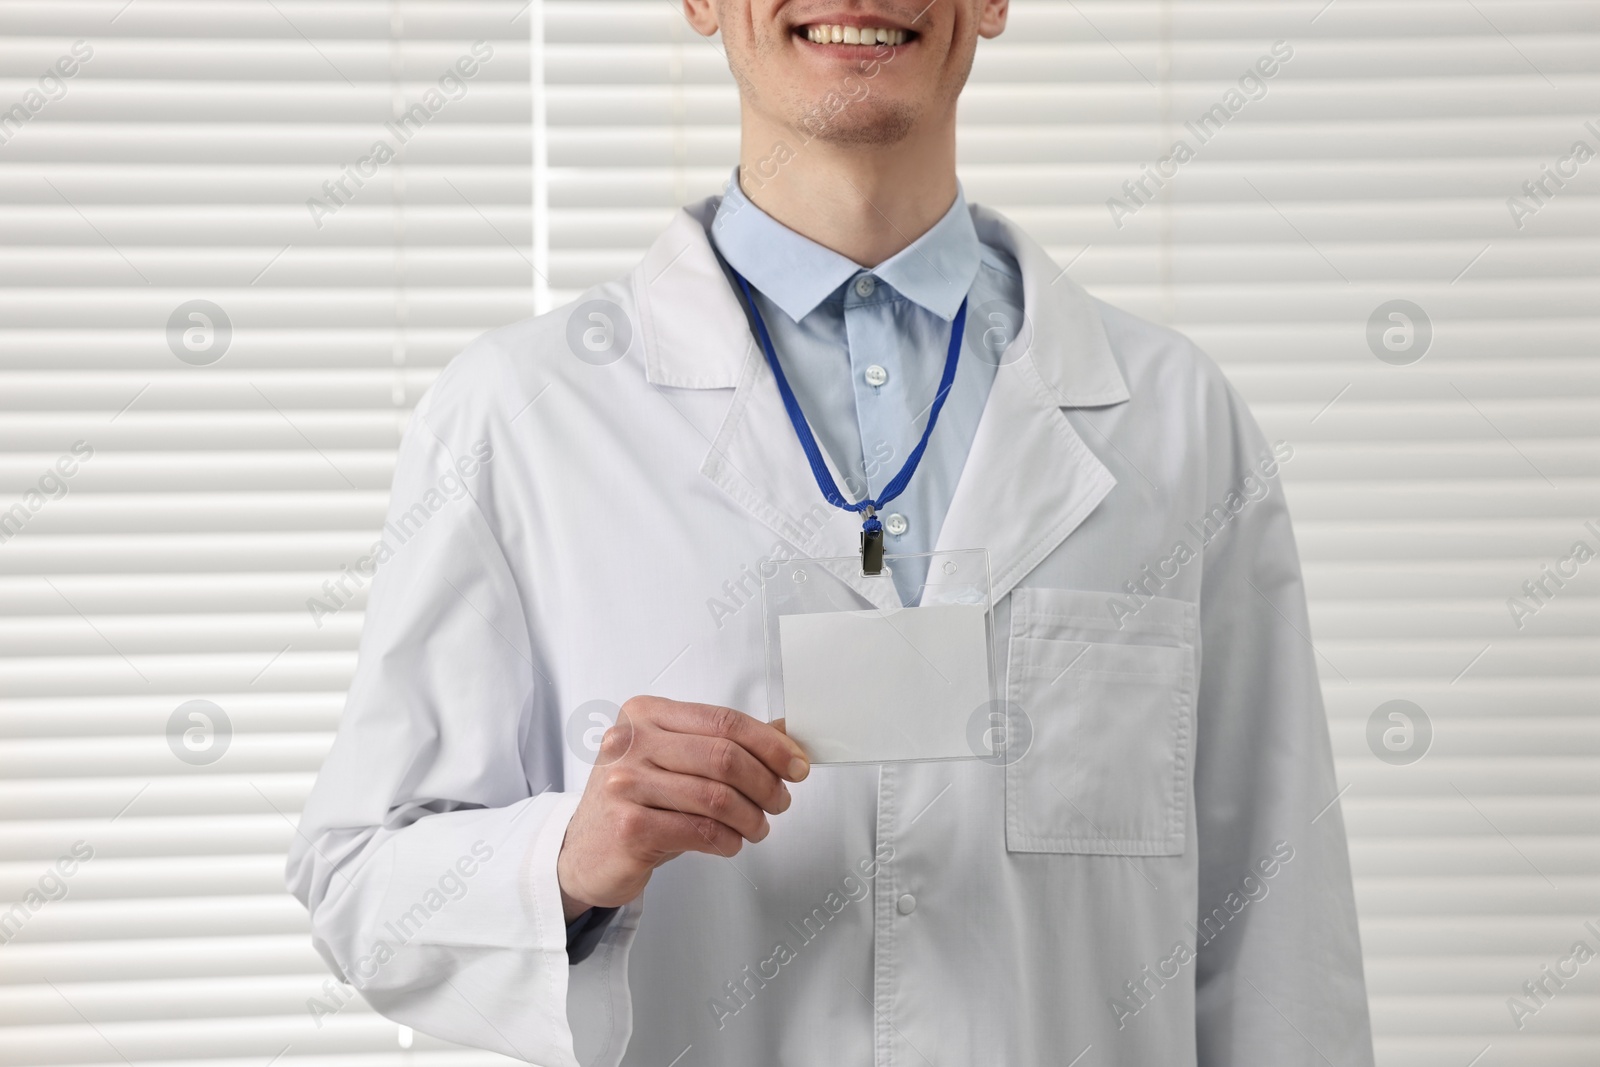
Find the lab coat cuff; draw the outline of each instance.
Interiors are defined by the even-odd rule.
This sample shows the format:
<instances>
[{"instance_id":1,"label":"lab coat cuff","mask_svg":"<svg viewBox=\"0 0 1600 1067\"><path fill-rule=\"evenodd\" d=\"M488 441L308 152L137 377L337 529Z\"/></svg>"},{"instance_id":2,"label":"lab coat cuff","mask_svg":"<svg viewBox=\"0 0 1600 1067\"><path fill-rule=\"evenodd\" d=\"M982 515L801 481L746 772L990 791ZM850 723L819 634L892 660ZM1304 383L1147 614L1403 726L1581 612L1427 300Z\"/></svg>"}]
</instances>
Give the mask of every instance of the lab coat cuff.
<instances>
[{"instance_id":1,"label":"lab coat cuff","mask_svg":"<svg viewBox=\"0 0 1600 1067\"><path fill-rule=\"evenodd\" d=\"M587 951L569 958L567 954L567 932L556 866L565 833L579 799L578 793L564 794L525 856L525 876L522 880L537 927L560 939L544 946L559 951L562 964L559 975L549 974L549 980L564 988L568 1022L577 1061L587 1067L616 1067L625 1052L632 1028L631 993L628 984L628 956L638 925L641 904L637 901L596 922L589 930L593 944L585 944ZM595 916L593 911L580 923Z\"/></svg>"},{"instance_id":2,"label":"lab coat cuff","mask_svg":"<svg viewBox=\"0 0 1600 1067\"><path fill-rule=\"evenodd\" d=\"M343 953L363 993L379 1012L429 1033L499 1051L551 1067L579 1067L573 1050L615 1039L615 1006L599 1002L572 1012L564 916L555 873L557 857L578 796L547 791L506 806L458 810L419 818L364 863L355 886L381 887L382 899L359 925L361 932Z\"/></svg>"}]
</instances>

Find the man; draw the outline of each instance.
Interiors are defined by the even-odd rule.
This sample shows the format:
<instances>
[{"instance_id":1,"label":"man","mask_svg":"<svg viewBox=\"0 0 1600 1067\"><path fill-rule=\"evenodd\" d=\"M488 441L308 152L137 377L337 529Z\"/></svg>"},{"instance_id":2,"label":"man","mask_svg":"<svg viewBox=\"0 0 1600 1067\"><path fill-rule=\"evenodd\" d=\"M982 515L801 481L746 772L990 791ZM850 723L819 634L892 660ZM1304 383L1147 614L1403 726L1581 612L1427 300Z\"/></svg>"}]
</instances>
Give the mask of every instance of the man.
<instances>
[{"instance_id":1,"label":"man","mask_svg":"<svg viewBox=\"0 0 1600 1067\"><path fill-rule=\"evenodd\" d=\"M1093 300L1007 219L964 202L955 172L955 107L979 38L1002 32L1006 0L844 3L685 0L693 27L720 35L742 95L741 165L725 194L684 210L628 278L594 288L571 307L489 334L452 362L421 404L404 440L349 704L288 862L290 887L309 906L318 950L381 1013L426 1032L544 1064L1370 1064L1372 1056L1348 861L1296 554L1277 474L1292 445L1269 445L1214 365L1183 337ZM876 530L891 558L947 549L987 550L1007 729L1027 735L1020 758L817 767L767 714L761 580L789 559L847 557L860 550L864 516L826 502L822 470L844 482L843 503L883 500ZM864 607L915 604L922 576L913 559L891 566L897 597L849 579ZM928 434L903 494L881 500ZM817 436L816 478L797 434Z\"/></svg>"}]
</instances>

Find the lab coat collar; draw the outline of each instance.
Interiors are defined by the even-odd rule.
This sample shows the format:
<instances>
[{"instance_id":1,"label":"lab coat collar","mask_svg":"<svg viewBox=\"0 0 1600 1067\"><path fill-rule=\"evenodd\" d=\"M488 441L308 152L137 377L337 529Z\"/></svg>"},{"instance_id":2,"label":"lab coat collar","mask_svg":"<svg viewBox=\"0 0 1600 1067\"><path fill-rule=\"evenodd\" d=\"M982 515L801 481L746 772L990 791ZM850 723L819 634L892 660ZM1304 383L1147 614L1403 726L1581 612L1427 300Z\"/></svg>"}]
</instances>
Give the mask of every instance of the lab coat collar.
<instances>
[{"instance_id":1,"label":"lab coat collar","mask_svg":"<svg viewBox=\"0 0 1600 1067\"><path fill-rule=\"evenodd\" d=\"M1088 294L1061 270L1046 250L1003 215L980 205L971 206L979 241L1005 249L1017 260L1023 280L1026 327L1017 340L1027 346L1029 361L1061 407L1101 407L1129 400L1128 388L1111 350L1102 319ZM1001 356L1004 363L1014 358L1009 351Z\"/></svg>"},{"instance_id":2,"label":"lab coat collar","mask_svg":"<svg viewBox=\"0 0 1600 1067\"><path fill-rule=\"evenodd\" d=\"M1008 250L1021 266L1028 324L1015 343L1027 351L1004 353L935 549L985 548L989 551L992 595L998 601L1084 521L1117 481L1077 434L1061 407L1104 406L1128 400L1128 389L1113 357L1101 320L1088 295L1061 273L1045 251L998 213L973 206L973 221L981 238ZM847 557L858 553L859 520L822 502L809 465L792 430L769 367L750 335L749 324L705 233L717 204L715 198L685 208L648 253L632 277L648 381L669 388L733 388L733 399L700 470L730 498L808 557ZM893 583L845 579L865 600L887 611L899 606ZM827 453L823 453L837 485L844 482Z\"/></svg>"}]
</instances>

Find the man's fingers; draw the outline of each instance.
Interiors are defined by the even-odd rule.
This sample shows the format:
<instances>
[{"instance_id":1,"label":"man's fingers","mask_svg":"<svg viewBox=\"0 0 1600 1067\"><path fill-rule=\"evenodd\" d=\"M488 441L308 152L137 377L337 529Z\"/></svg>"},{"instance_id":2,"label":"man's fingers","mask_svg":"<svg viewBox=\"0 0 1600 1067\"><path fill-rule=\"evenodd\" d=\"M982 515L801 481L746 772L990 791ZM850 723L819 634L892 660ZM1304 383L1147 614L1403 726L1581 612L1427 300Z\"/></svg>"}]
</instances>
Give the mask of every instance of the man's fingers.
<instances>
[{"instance_id":1,"label":"man's fingers","mask_svg":"<svg viewBox=\"0 0 1600 1067\"><path fill-rule=\"evenodd\" d=\"M656 807L633 806L618 820L618 835L625 847L637 855L647 857L646 862L656 866L687 851L693 851L728 857L738 854L745 840L740 833L714 818Z\"/></svg>"},{"instance_id":2,"label":"man's fingers","mask_svg":"<svg viewBox=\"0 0 1600 1067\"><path fill-rule=\"evenodd\" d=\"M784 716L770 721L769 725L788 738L786 720ZM804 746L790 737L791 741L804 757L809 767L810 759L809 754L805 752Z\"/></svg>"},{"instance_id":3,"label":"man's fingers","mask_svg":"<svg viewBox=\"0 0 1600 1067\"><path fill-rule=\"evenodd\" d=\"M792 800L782 780L741 745L724 738L662 731L654 735L643 755L657 767L667 771L713 779L727 783L768 813L777 814L787 810Z\"/></svg>"},{"instance_id":4,"label":"man's fingers","mask_svg":"<svg viewBox=\"0 0 1600 1067\"><path fill-rule=\"evenodd\" d=\"M770 832L770 826L762 810L738 790L726 783L690 774L680 774L659 769L628 776L616 786L619 795L638 804L688 816L702 816L716 820L750 841L760 841Z\"/></svg>"},{"instance_id":5,"label":"man's fingers","mask_svg":"<svg viewBox=\"0 0 1600 1067\"><path fill-rule=\"evenodd\" d=\"M809 772L809 762L802 748L780 730L734 709L712 705L671 702L658 706L653 717L655 724L669 731L726 738L740 745L768 767L774 774L792 781L802 780Z\"/></svg>"}]
</instances>

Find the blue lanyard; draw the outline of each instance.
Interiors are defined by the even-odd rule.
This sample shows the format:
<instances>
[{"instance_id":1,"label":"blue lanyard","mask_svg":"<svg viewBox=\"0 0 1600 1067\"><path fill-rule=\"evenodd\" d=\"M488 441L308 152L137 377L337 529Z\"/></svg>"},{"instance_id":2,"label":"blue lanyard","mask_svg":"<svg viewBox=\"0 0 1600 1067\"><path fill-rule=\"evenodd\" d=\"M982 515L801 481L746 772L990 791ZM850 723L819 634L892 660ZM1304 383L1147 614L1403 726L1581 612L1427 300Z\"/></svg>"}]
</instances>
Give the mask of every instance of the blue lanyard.
<instances>
[{"instance_id":1,"label":"blue lanyard","mask_svg":"<svg viewBox=\"0 0 1600 1067\"><path fill-rule=\"evenodd\" d=\"M732 272L739 283L754 319L767 361L772 370L787 412L823 496L833 506L856 513L865 512L862 530L863 570L868 574L880 573L882 549L882 524L875 514L906 489L921 459L953 382L957 368L967 305L964 297L953 321L943 373L921 438L899 471L885 486L877 497L854 502L844 499L827 467L820 449L775 353L769 334L747 281L736 270ZM876 551L878 566L870 565L870 544Z\"/></svg>"}]
</instances>

